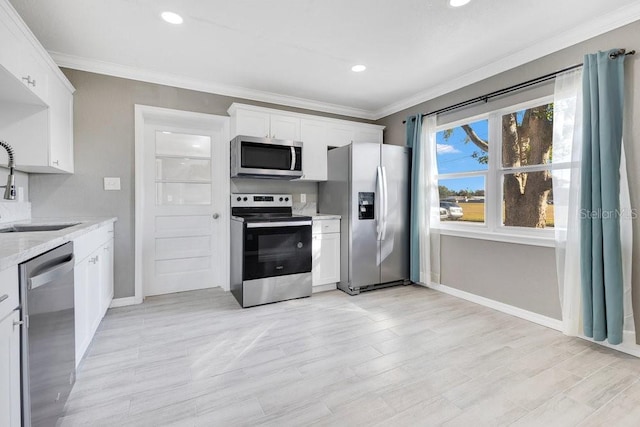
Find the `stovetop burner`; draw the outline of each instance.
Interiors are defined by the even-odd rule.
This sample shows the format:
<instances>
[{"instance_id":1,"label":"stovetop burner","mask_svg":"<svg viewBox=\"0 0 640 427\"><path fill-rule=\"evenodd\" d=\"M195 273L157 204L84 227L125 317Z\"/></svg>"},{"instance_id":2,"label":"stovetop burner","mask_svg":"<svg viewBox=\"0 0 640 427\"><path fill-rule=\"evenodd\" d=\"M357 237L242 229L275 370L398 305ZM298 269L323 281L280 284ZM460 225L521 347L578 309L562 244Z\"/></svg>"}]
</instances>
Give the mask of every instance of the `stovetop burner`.
<instances>
[{"instance_id":1,"label":"stovetop burner","mask_svg":"<svg viewBox=\"0 0 640 427\"><path fill-rule=\"evenodd\" d=\"M293 214L292 209L292 195L286 194L232 194L231 200L232 216L245 222L266 222L289 221L309 221L313 218L309 216Z\"/></svg>"}]
</instances>

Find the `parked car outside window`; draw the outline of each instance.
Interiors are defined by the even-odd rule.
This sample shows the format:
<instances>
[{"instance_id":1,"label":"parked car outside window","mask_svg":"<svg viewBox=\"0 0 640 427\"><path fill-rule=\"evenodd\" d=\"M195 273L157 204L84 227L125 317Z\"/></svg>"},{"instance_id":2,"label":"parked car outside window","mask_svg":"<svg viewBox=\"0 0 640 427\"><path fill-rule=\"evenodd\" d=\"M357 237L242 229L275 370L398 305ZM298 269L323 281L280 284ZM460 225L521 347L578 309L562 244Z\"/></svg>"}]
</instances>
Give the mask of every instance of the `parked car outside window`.
<instances>
[{"instance_id":1,"label":"parked car outside window","mask_svg":"<svg viewBox=\"0 0 640 427\"><path fill-rule=\"evenodd\" d=\"M463 210L461 206L454 202L444 201L440 201L440 209L441 219L458 220L463 217ZM446 217L443 219L443 208L446 213Z\"/></svg>"},{"instance_id":2,"label":"parked car outside window","mask_svg":"<svg viewBox=\"0 0 640 427\"><path fill-rule=\"evenodd\" d=\"M440 212L440 221L448 219L448 212L445 208L441 207L439 208Z\"/></svg>"}]
</instances>

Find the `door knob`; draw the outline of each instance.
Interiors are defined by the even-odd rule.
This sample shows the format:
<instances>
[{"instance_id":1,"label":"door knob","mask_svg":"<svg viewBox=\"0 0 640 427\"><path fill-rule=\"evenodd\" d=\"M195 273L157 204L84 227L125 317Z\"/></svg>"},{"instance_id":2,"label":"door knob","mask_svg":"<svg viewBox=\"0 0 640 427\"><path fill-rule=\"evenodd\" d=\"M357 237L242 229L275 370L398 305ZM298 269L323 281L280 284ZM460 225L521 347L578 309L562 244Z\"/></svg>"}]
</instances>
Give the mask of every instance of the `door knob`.
<instances>
[{"instance_id":1,"label":"door knob","mask_svg":"<svg viewBox=\"0 0 640 427\"><path fill-rule=\"evenodd\" d=\"M219 218L219 214L217 213L215 213L212 215L213 219L217 219Z\"/></svg>"}]
</instances>

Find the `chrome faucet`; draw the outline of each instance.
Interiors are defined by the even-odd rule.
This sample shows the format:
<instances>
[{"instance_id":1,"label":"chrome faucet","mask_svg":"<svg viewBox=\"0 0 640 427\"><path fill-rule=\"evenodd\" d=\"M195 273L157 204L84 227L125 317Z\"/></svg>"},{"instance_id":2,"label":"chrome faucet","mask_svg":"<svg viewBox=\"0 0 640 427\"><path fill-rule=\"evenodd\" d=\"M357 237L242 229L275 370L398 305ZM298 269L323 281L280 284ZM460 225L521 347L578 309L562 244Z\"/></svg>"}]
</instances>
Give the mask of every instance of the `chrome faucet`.
<instances>
[{"instance_id":1,"label":"chrome faucet","mask_svg":"<svg viewBox=\"0 0 640 427\"><path fill-rule=\"evenodd\" d=\"M0 146L4 148L8 154L8 162L9 174L7 178L7 184L4 186L0 186L0 188L5 188L4 199L9 200L15 200L16 193L15 189L14 162L14 157L13 148L7 143L1 140L0 141Z\"/></svg>"}]
</instances>

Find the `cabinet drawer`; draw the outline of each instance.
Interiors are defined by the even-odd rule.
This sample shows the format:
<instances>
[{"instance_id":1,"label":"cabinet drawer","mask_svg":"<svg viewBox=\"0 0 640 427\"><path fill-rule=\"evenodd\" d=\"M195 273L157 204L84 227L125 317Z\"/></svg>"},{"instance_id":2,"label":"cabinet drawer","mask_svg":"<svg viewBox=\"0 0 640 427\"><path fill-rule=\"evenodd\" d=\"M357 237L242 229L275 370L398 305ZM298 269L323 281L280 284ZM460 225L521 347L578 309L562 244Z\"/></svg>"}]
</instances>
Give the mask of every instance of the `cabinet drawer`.
<instances>
[{"instance_id":1,"label":"cabinet drawer","mask_svg":"<svg viewBox=\"0 0 640 427\"><path fill-rule=\"evenodd\" d=\"M0 271L0 299L3 299L0 302L0 320L4 318L17 308L19 304L18 266L14 266L7 269Z\"/></svg>"},{"instance_id":2,"label":"cabinet drawer","mask_svg":"<svg viewBox=\"0 0 640 427\"><path fill-rule=\"evenodd\" d=\"M325 220L313 220L312 231L313 234L324 233L340 233L340 219L327 219Z\"/></svg>"},{"instance_id":3,"label":"cabinet drawer","mask_svg":"<svg viewBox=\"0 0 640 427\"><path fill-rule=\"evenodd\" d=\"M113 223L109 224L82 236L81 236L74 240L74 253L76 261L76 265L86 258L88 256L106 242L113 237Z\"/></svg>"}]
</instances>

